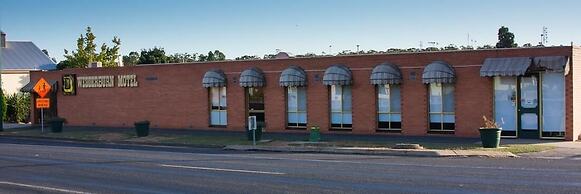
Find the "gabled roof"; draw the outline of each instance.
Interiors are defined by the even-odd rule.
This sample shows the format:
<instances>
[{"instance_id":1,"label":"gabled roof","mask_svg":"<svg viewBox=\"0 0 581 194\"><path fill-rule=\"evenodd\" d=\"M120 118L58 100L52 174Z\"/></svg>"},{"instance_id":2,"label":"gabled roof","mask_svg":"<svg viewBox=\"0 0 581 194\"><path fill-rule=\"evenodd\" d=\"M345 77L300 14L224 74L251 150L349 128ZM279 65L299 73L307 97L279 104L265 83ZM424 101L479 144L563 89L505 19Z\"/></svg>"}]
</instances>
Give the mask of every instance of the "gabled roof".
<instances>
[{"instance_id":1,"label":"gabled roof","mask_svg":"<svg viewBox=\"0 0 581 194\"><path fill-rule=\"evenodd\" d=\"M33 42L25 41L6 41L6 48L1 48L0 54L1 54L0 58L1 68L4 70L10 69L15 70L51 70L56 68L56 64L37 47Z\"/></svg>"}]
</instances>

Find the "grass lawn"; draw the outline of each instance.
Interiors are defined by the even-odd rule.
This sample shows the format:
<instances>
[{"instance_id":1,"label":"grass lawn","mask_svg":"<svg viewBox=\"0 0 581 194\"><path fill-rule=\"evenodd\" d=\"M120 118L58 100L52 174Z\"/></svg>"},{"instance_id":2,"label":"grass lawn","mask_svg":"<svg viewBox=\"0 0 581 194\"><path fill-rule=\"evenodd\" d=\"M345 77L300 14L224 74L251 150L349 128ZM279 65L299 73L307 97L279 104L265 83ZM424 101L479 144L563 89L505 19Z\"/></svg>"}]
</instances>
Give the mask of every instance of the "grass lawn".
<instances>
[{"instance_id":1,"label":"grass lawn","mask_svg":"<svg viewBox=\"0 0 581 194\"><path fill-rule=\"evenodd\" d=\"M237 134L225 133L223 134L217 133L210 135L205 135L186 133L159 133L153 133L146 137L136 137L134 129L121 129L117 130L94 128L65 128L62 133L51 133L50 128L46 128L43 134L39 128L30 128L26 129L10 129L0 132L1 135L10 135L42 137L87 140L123 142L174 144L195 145L217 147L231 145L249 145L253 143L247 140L245 135ZM554 147L545 145L525 144L513 144L501 145L501 148L489 149L482 148L480 144L467 142L441 143L420 140L415 142L427 149L469 150L488 151L504 151L516 154L543 151L553 149ZM392 147L399 143L405 143L395 138L393 139L385 139L381 141L350 141L346 140L328 141L325 146L352 147ZM289 142L306 141L309 137L293 136L291 137L279 136L275 138L264 138L273 140L270 142L259 143L262 145L270 145L274 146L281 145L288 145Z\"/></svg>"}]
</instances>

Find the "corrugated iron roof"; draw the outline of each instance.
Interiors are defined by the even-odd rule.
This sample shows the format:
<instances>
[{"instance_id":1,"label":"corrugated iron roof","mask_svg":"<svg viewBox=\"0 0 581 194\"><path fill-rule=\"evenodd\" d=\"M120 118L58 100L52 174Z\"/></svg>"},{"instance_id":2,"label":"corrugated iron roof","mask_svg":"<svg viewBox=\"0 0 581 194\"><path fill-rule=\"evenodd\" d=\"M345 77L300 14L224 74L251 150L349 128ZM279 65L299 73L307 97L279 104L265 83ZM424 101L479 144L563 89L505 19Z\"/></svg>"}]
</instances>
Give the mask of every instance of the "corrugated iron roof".
<instances>
[{"instance_id":1,"label":"corrugated iron roof","mask_svg":"<svg viewBox=\"0 0 581 194\"><path fill-rule=\"evenodd\" d=\"M443 61L435 61L425 67L422 75L423 83L427 84L434 83L454 83L455 81L455 73L453 68L447 63Z\"/></svg>"},{"instance_id":2,"label":"corrugated iron roof","mask_svg":"<svg viewBox=\"0 0 581 194\"><path fill-rule=\"evenodd\" d=\"M26 70L49 70L56 69L56 64L37 47L33 42L23 41L6 41L6 48L1 48L0 54L2 55L0 58L1 65L3 70L9 69Z\"/></svg>"},{"instance_id":3,"label":"corrugated iron roof","mask_svg":"<svg viewBox=\"0 0 581 194\"><path fill-rule=\"evenodd\" d=\"M489 77L496 76L521 76L525 74L530 66L532 61L530 57L510 57L508 58L486 58L480 70L480 75L484 77L489 76Z\"/></svg>"}]
</instances>

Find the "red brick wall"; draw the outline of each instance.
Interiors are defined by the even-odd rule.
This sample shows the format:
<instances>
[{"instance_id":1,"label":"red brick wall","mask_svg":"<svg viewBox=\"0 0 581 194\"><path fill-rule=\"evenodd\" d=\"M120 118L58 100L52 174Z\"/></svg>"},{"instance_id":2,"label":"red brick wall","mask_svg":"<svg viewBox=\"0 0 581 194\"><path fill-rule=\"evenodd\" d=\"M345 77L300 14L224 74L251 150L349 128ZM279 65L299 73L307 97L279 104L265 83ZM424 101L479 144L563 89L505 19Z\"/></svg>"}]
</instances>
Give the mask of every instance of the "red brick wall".
<instances>
[{"instance_id":1,"label":"red brick wall","mask_svg":"<svg viewBox=\"0 0 581 194\"><path fill-rule=\"evenodd\" d=\"M493 91L492 78L479 77L479 69L486 57L549 56L556 55L571 56L572 47L552 47L546 48L512 49L472 51L412 53L406 54L371 55L243 61L183 64L148 65L133 67L82 69L72 69L50 72L31 72L31 80L35 81L42 77L51 80L60 80L63 74L75 73L79 76L136 74L139 82L139 88L78 88L77 96L64 96L58 91L58 107L59 115L67 119L69 125L130 126L136 121L147 119L152 122L153 127L222 130L243 130L246 123L244 90L238 83L240 72L251 67L258 67L265 72L267 82L265 90L266 131L294 131L286 130L285 97L285 89L278 84L280 72L291 65L300 65L308 73L307 100L309 126L318 125L323 133L340 133L375 134L376 124L376 99L375 87L368 82L371 71L376 64L390 62L400 66L403 76L403 82L401 86L402 104L402 135L427 135L427 115L428 111L427 90L421 79L423 68L432 61L443 60L452 65L456 72L457 78L455 86L456 129L454 136L477 137L482 115L492 117L493 107ZM353 130L349 132L329 131L329 100L328 87L322 84L322 79L325 69L334 64L345 64L353 71ZM226 128L209 128L208 97L208 90L202 87L201 81L205 72L213 68L223 69L227 77L228 124ZM578 128L581 124L573 124L572 115L573 111L567 110L567 139L579 136L578 129L574 133L572 128ZM581 96L567 89L567 106L572 108L570 96ZM567 80L568 88L575 79L581 79L570 75ZM578 53L573 59L573 65L580 57ZM581 70L572 70L571 75L575 75ZM146 80L146 77L156 77L156 80ZM415 80L411 74L415 72ZM575 48L576 54L580 50ZM574 121L580 122L581 118Z\"/></svg>"}]
</instances>

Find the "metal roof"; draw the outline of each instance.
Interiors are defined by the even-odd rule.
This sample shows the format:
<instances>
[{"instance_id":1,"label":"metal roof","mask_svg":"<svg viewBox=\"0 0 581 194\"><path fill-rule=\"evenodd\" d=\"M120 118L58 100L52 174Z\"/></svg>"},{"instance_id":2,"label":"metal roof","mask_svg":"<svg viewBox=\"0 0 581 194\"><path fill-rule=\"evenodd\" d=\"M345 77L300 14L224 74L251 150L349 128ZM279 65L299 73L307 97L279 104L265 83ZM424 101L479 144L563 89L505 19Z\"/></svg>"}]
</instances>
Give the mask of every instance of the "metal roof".
<instances>
[{"instance_id":1,"label":"metal roof","mask_svg":"<svg viewBox=\"0 0 581 194\"><path fill-rule=\"evenodd\" d=\"M33 88L36 83L37 82L30 82L28 83L19 90L22 92L33 92ZM48 80L49 84L52 86L51 91L51 92L55 92L57 90L58 86L58 81L54 80Z\"/></svg>"},{"instance_id":2,"label":"metal roof","mask_svg":"<svg viewBox=\"0 0 581 194\"><path fill-rule=\"evenodd\" d=\"M207 88L212 87L225 87L226 85L226 77L222 70L217 69L213 69L206 72L204 75L202 82L203 87Z\"/></svg>"},{"instance_id":3,"label":"metal roof","mask_svg":"<svg viewBox=\"0 0 581 194\"><path fill-rule=\"evenodd\" d=\"M349 68L344 65L338 64L339 65L334 65L326 69L326 70L323 77L323 84L326 85L350 85L352 81L352 74Z\"/></svg>"},{"instance_id":4,"label":"metal roof","mask_svg":"<svg viewBox=\"0 0 581 194\"><path fill-rule=\"evenodd\" d=\"M422 76L423 83L427 84L432 83L454 83L455 81L455 73L453 68L447 63L443 61L434 61L425 67Z\"/></svg>"},{"instance_id":5,"label":"metal roof","mask_svg":"<svg viewBox=\"0 0 581 194\"><path fill-rule=\"evenodd\" d=\"M509 58L486 58L480 70L480 75L484 77L489 76L519 76L524 75L530 66L532 61L530 57L511 57Z\"/></svg>"},{"instance_id":6,"label":"metal roof","mask_svg":"<svg viewBox=\"0 0 581 194\"><path fill-rule=\"evenodd\" d=\"M264 73L259 69L255 67L253 67L243 71L240 76L239 83L241 87L261 87L265 86L266 81L265 83Z\"/></svg>"},{"instance_id":7,"label":"metal roof","mask_svg":"<svg viewBox=\"0 0 581 194\"><path fill-rule=\"evenodd\" d=\"M536 57L533 59L534 63L535 66L538 67L542 68L548 71L557 72L565 72L566 75L568 72L569 61L568 57L564 56L543 56L541 57Z\"/></svg>"},{"instance_id":8,"label":"metal roof","mask_svg":"<svg viewBox=\"0 0 581 194\"><path fill-rule=\"evenodd\" d=\"M392 84L400 84L402 79L401 71L399 70L398 66L390 63L385 62L374 67L370 76L370 80L371 84L377 85Z\"/></svg>"},{"instance_id":9,"label":"metal roof","mask_svg":"<svg viewBox=\"0 0 581 194\"><path fill-rule=\"evenodd\" d=\"M279 81L280 86L286 87L293 86L306 86L307 84L307 75L305 71L301 68L299 66L295 66L293 65L283 71L282 72Z\"/></svg>"},{"instance_id":10,"label":"metal roof","mask_svg":"<svg viewBox=\"0 0 581 194\"><path fill-rule=\"evenodd\" d=\"M56 69L56 64L45 54L32 42L26 41L6 41L6 48L1 48L0 54L3 56L0 56L1 64L3 70L9 69L24 70L49 70Z\"/></svg>"}]
</instances>

